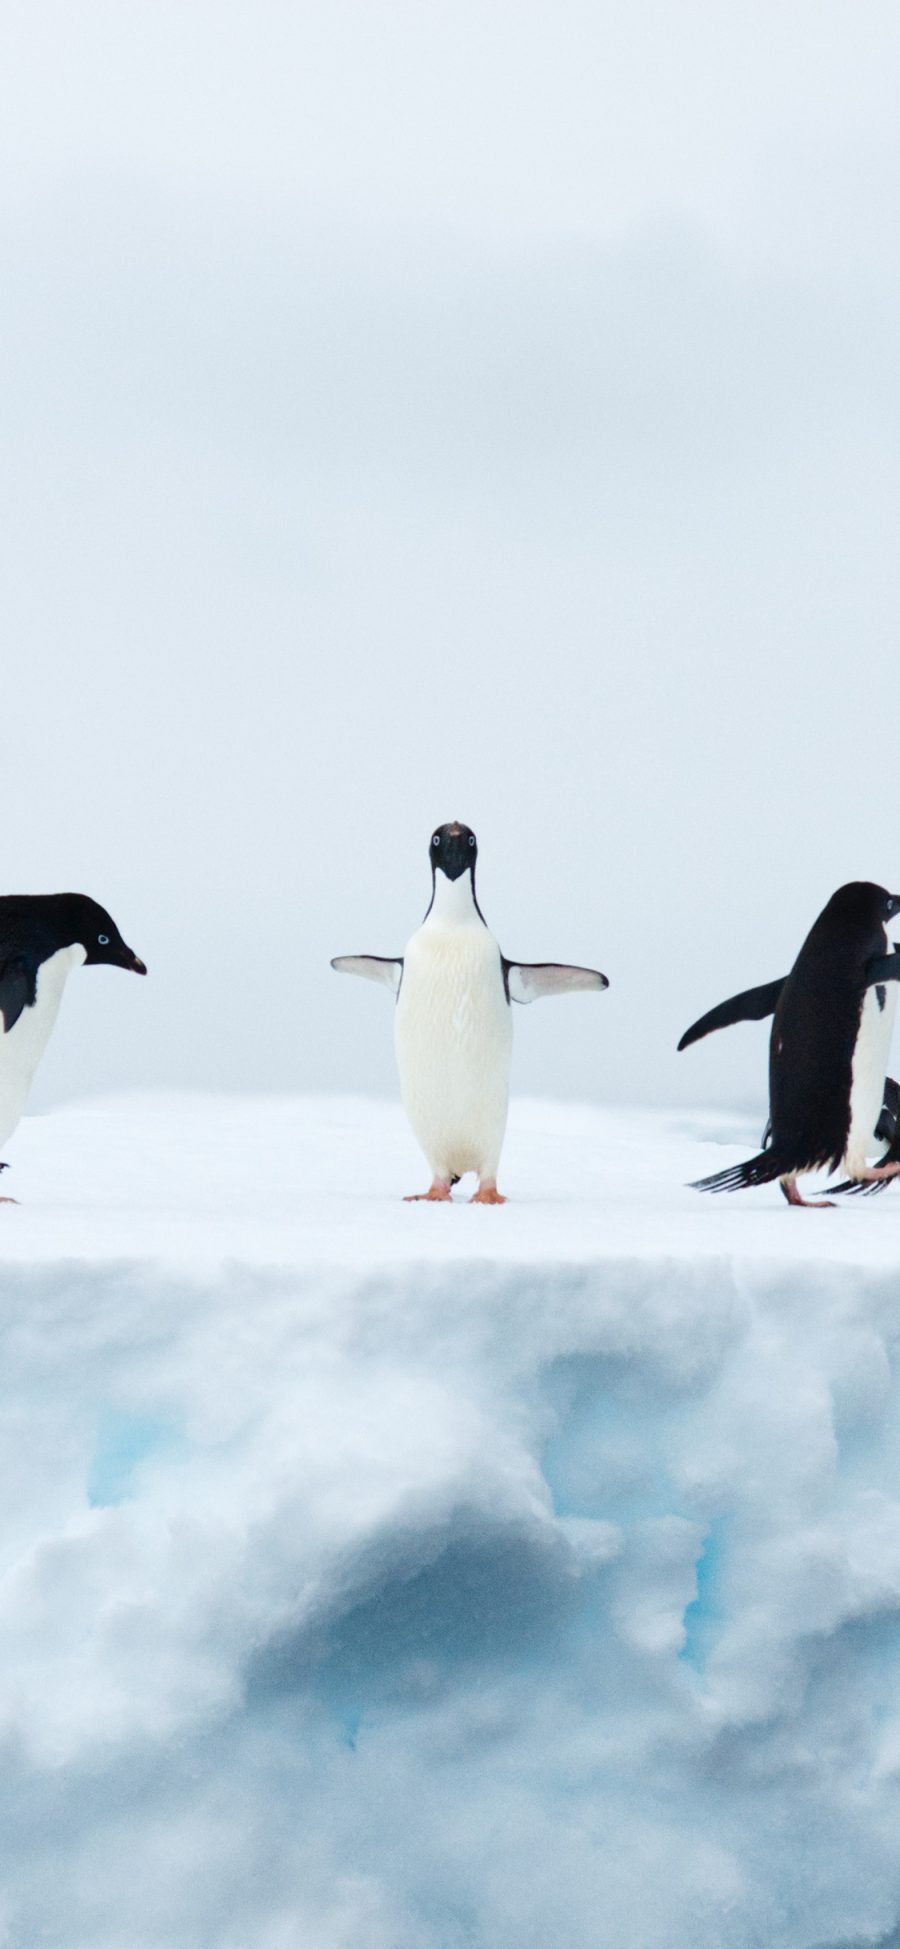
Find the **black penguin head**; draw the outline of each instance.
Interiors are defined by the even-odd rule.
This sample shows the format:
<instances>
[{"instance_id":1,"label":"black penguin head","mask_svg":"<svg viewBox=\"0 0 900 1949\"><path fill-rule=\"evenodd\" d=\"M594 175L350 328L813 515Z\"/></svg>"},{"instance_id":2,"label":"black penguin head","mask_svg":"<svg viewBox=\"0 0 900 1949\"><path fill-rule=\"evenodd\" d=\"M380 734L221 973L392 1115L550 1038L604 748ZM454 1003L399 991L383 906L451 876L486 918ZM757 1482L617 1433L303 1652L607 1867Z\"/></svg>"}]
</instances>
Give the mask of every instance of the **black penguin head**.
<instances>
[{"instance_id":1,"label":"black penguin head","mask_svg":"<svg viewBox=\"0 0 900 1949\"><path fill-rule=\"evenodd\" d=\"M64 894L56 897L59 930L65 945L81 944L85 949L86 965L107 964L143 975L147 973L146 966L125 942L107 910L87 896L76 894Z\"/></svg>"},{"instance_id":2,"label":"black penguin head","mask_svg":"<svg viewBox=\"0 0 900 1949\"><path fill-rule=\"evenodd\" d=\"M862 943L879 941L888 922L900 912L900 896L891 894L882 886L868 882L850 882L838 889L823 911L822 919L849 935L859 938Z\"/></svg>"},{"instance_id":3,"label":"black penguin head","mask_svg":"<svg viewBox=\"0 0 900 1949\"><path fill-rule=\"evenodd\" d=\"M429 847L433 873L440 869L451 882L460 878L465 871L471 869L473 876L477 854L477 843L475 835L470 828L458 822L452 822L435 829Z\"/></svg>"}]
</instances>

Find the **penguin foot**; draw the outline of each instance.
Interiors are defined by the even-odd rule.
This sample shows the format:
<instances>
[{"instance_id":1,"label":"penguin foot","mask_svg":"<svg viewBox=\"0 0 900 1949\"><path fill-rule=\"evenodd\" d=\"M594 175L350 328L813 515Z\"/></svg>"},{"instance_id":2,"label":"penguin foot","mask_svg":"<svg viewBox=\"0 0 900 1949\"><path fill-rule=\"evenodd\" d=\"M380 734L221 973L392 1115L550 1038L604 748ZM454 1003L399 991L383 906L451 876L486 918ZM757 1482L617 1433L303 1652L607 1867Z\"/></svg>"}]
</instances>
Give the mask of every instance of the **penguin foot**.
<instances>
[{"instance_id":1,"label":"penguin foot","mask_svg":"<svg viewBox=\"0 0 900 1949\"><path fill-rule=\"evenodd\" d=\"M446 1180L435 1179L426 1193L420 1194L409 1194L403 1198L403 1202L451 1202L450 1181Z\"/></svg>"},{"instance_id":2,"label":"penguin foot","mask_svg":"<svg viewBox=\"0 0 900 1949\"><path fill-rule=\"evenodd\" d=\"M508 1200L497 1189L496 1184L490 1181L485 1181L479 1185L478 1189L469 1202L473 1204L496 1205L505 1204Z\"/></svg>"},{"instance_id":3,"label":"penguin foot","mask_svg":"<svg viewBox=\"0 0 900 1949\"><path fill-rule=\"evenodd\" d=\"M798 1189L796 1177L787 1177L779 1180L781 1190L786 1200L790 1205L808 1208L835 1208L834 1200L825 1198L809 1200L803 1198Z\"/></svg>"}]
</instances>

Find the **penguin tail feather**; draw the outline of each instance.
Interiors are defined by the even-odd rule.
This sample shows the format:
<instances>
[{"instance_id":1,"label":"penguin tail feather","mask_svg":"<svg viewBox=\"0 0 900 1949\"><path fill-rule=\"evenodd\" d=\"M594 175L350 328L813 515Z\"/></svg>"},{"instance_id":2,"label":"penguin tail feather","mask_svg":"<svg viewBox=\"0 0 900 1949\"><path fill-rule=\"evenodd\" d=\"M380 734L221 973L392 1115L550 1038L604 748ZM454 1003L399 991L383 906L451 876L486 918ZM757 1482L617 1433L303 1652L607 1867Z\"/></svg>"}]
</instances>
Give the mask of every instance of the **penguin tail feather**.
<instances>
[{"instance_id":1,"label":"penguin tail feather","mask_svg":"<svg viewBox=\"0 0 900 1949\"><path fill-rule=\"evenodd\" d=\"M890 1177L871 1181L847 1179L837 1186L828 1186L828 1194L831 1197L844 1194L853 1195L870 1195L884 1192L893 1181Z\"/></svg>"},{"instance_id":2,"label":"penguin tail feather","mask_svg":"<svg viewBox=\"0 0 900 1949\"><path fill-rule=\"evenodd\" d=\"M792 1167L783 1157L769 1147L742 1164L730 1167L697 1181L693 1181L689 1188L716 1193L731 1192L771 1182L789 1173Z\"/></svg>"}]
</instances>

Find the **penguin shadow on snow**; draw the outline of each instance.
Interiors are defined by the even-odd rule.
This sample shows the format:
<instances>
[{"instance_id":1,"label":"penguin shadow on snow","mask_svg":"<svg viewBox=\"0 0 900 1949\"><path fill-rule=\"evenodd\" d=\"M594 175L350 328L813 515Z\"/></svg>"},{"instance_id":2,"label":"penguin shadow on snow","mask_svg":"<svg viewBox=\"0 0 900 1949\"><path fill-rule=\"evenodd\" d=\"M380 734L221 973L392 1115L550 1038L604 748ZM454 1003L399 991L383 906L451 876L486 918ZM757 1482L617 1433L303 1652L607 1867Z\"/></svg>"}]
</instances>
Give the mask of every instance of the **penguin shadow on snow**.
<instances>
[{"instance_id":1,"label":"penguin shadow on snow","mask_svg":"<svg viewBox=\"0 0 900 1949\"><path fill-rule=\"evenodd\" d=\"M870 882L851 882L836 891L816 920L787 976L740 993L707 1012L686 1031L677 1046L681 1051L710 1033L739 1022L773 1017L769 1061L769 1121L760 1153L748 1160L695 1182L694 1188L719 1194L777 1181L788 1203L796 1207L826 1208L841 1193L880 1190L900 1171L900 1089L886 1074L900 972L900 949L890 951L885 925L900 912L900 897ZM800 1195L798 1175L841 1168L848 1174L830 1198L810 1200ZM880 1153L882 1161L873 1167L868 1158Z\"/></svg>"},{"instance_id":2,"label":"penguin shadow on snow","mask_svg":"<svg viewBox=\"0 0 900 1949\"><path fill-rule=\"evenodd\" d=\"M512 1003L526 1005L544 996L608 988L607 978L598 970L554 962L527 964L507 959L487 927L475 893L476 836L469 827L454 821L433 831L429 848L433 894L423 922L398 958L356 954L334 958L334 970L374 980L390 989L395 998L395 1047L403 1105L418 1142L431 1168L432 1180L427 1192L412 1195L407 1202L450 1202L452 1187L470 1172L479 1177L472 1203L494 1205L506 1202L496 1183L507 1119L512 1041Z\"/></svg>"}]
</instances>

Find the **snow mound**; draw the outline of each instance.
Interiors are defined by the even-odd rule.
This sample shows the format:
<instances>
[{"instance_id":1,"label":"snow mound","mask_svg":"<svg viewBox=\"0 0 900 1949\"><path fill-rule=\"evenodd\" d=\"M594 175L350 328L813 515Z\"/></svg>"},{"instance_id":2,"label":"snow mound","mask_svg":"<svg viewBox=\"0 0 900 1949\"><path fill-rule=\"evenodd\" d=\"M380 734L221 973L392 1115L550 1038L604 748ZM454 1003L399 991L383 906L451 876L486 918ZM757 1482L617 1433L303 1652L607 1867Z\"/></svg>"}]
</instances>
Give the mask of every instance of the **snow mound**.
<instances>
[{"instance_id":1,"label":"snow mound","mask_svg":"<svg viewBox=\"0 0 900 1949\"><path fill-rule=\"evenodd\" d=\"M425 1177L398 1111L362 1101L153 1097L75 1107L24 1124L10 1151L19 1207L0 1208L5 1509L0 1595L3 1868L0 1943L94 1949L726 1949L837 1949L889 1940L900 1914L900 1193L815 1213L787 1211L776 1190L705 1201L684 1181L753 1147L759 1132L705 1119L516 1104L505 1159L506 1208L420 1207L398 1202Z\"/></svg>"}]
</instances>

